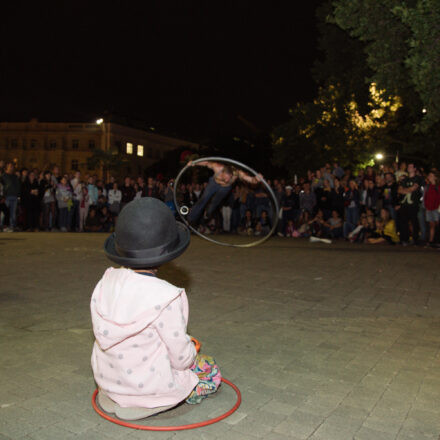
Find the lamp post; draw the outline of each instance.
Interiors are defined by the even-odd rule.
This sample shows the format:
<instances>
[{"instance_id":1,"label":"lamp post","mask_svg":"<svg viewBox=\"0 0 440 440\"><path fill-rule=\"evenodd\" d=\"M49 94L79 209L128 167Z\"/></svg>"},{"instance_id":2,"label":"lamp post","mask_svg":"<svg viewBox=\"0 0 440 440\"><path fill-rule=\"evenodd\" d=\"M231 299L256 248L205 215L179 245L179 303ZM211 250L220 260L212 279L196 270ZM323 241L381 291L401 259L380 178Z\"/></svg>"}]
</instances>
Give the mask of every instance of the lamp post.
<instances>
[{"instance_id":1,"label":"lamp post","mask_svg":"<svg viewBox=\"0 0 440 440\"><path fill-rule=\"evenodd\" d=\"M102 126L102 132L103 140L101 143L101 145L105 154L109 151L109 139L110 131L109 122L105 122L103 118L99 118L95 121L98 126ZM108 170L106 165L105 164L105 160L103 160L102 174L104 179L107 181L108 179Z\"/></svg>"}]
</instances>

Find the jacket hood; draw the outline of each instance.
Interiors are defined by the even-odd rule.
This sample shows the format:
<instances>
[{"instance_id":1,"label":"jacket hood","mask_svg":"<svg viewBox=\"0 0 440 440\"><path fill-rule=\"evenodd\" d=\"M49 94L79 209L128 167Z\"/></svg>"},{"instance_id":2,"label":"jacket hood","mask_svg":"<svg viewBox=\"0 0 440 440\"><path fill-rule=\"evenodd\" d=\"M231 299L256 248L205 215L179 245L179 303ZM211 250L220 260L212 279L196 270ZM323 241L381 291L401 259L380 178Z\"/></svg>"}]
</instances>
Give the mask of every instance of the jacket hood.
<instances>
[{"instance_id":1,"label":"jacket hood","mask_svg":"<svg viewBox=\"0 0 440 440\"><path fill-rule=\"evenodd\" d=\"M158 278L142 275L125 268L108 268L98 283L92 295L91 308L93 327L96 339L101 349L105 351L132 336L139 333L151 324L172 301L179 296L182 290Z\"/></svg>"}]
</instances>

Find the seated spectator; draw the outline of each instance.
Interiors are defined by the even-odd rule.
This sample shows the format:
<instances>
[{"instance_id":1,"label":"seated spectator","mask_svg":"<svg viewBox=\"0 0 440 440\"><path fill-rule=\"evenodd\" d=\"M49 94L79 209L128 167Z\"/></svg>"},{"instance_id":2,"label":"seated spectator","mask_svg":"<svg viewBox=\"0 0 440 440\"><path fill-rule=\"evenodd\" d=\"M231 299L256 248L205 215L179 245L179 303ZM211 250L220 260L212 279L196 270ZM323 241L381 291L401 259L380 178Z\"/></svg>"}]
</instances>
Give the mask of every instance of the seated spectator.
<instances>
[{"instance_id":1,"label":"seated spectator","mask_svg":"<svg viewBox=\"0 0 440 440\"><path fill-rule=\"evenodd\" d=\"M383 208L381 211L381 215L380 219L376 220L376 230L367 240L368 243L372 244L387 243L391 244L395 244L399 242L399 238L397 234L395 221L392 219L388 210Z\"/></svg>"},{"instance_id":2,"label":"seated spectator","mask_svg":"<svg viewBox=\"0 0 440 440\"><path fill-rule=\"evenodd\" d=\"M315 216L315 217L308 222L312 235L317 237L321 237L325 235L325 222L323 212L320 208Z\"/></svg>"},{"instance_id":3,"label":"seated spectator","mask_svg":"<svg viewBox=\"0 0 440 440\"><path fill-rule=\"evenodd\" d=\"M255 226L255 234L256 236L261 235L267 235L270 231L272 227L272 225L270 219L266 210L263 210L260 217Z\"/></svg>"},{"instance_id":4,"label":"seated spectator","mask_svg":"<svg viewBox=\"0 0 440 440\"><path fill-rule=\"evenodd\" d=\"M91 206L85 223L85 224L84 228L85 232L101 232L102 230L102 225L97 214L96 208L92 207Z\"/></svg>"},{"instance_id":5,"label":"seated spectator","mask_svg":"<svg viewBox=\"0 0 440 440\"><path fill-rule=\"evenodd\" d=\"M341 238L342 236L342 220L337 210L333 210L331 214L331 217L325 222L325 226L327 229L328 235L332 238Z\"/></svg>"},{"instance_id":6,"label":"seated spectator","mask_svg":"<svg viewBox=\"0 0 440 440\"><path fill-rule=\"evenodd\" d=\"M100 210L99 217L99 222L101 226L101 231L105 232L109 232L112 225L112 218L107 207L105 206Z\"/></svg>"},{"instance_id":7,"label":"seated spectator","mask_svg":"<svg viewBox=\"0 0 440 440\"><path fill-rule=\"evenodd\" d=\"M289 237L296 238L301 236L301 235L299 231L295 229L295 226L293 220L288 220L285 237Z\"/></svg>"},{"instance_id":8,"label":"seated spectator","mask_svg":"<svg viewBox=\"0 0 440 440\"><path fill-rule=\"evenodd\" d=\"M240 222L240 226L238 228L238 233L241 235L253 235L255 226L255 224L254 220L252 216L252 212L249 208L245 211L245 215L243 218Z\"/></svg>"}]
</instances>

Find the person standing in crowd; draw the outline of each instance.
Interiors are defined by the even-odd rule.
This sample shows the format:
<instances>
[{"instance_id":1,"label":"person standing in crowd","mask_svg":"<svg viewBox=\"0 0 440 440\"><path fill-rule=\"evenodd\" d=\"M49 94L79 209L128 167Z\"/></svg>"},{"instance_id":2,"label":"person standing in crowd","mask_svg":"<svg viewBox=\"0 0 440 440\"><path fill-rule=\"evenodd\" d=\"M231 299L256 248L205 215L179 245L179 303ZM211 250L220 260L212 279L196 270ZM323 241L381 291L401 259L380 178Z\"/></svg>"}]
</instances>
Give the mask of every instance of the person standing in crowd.
<instances>
[{"instance_id":1,"label":"person standing in crowd","mask_svg":"<svg viewBox=\"0 0 440 440\"><path fill-rule=\"evenodd\" d=\"M339 179L335 177L334 180L334 187L331 192L331 207L332 211L335 210L338 212L340 217L344 216L345 205L344 200L344 188Z\"/></svg>"},{"instance_id":2,"label":"person standing in crowd","mask_svg":"<svg viewBox=\"0 0 440 440\"><path fill-rule=\"evenodd\" d=\"M130 177L125 177L124 182L124 184L121 189L121 195L122 193L121 202L121 209L128 203L133 200L136 194L134 188L131 184L131 182Z\"/></svg>"},{"instance_id":3,"label":"person standing in crowd","mask_svg":"<svg viewBox=\"0 0 440 440\"><path fill-rule=\"evenodd\" d=\"M419 227L417 215L418 213L421 194L420 188L423 184L423 183L420 177L416 175L416 169L414 164L410 163L407 168L408 176L405 176L399 184L398 189L398 196L399 200L398 205L398 220L401 244L406 245L409 243L410 235L409 223L412 227L412 235L414 244L418 242L419 234Z\"/></svg>"},{"instance_id":4,"label":"person standing in crowd","mask_svg":"<svg viewBox=\"0 0 440 440\"><path fill-rule=\"evenodd\" d=\"M299 199L298 194L294 193L291 185L287 185L281 199L281 223L281 227L278 233L279 236L285 236L286 232L287 225L290 220L294 222L297 220L299 211Z\"/></svg>"},{"instance_id":5,"label":"person standing in crowd","mask_svg":"<svg viewBox=\"0 0 440 440\"><path fill-rule=\"evenodd\" d=\"M344 193L344 198L346 207L345 218L346 220L344 226L344 235L347 239L347 234L354 230L359 221L359 199L360 199L358 187L355 180L349 180L349 186Z\"/></svg>"},{"instance_id":6,"label":"person standing in crowd","mask_svg":"<svg viewBox=\"0 0 440 440\"><path fill-rule=\"evenodd\" d=\"M79 228L80 232L83 232L84 230L85 223L88 215L89 207L90 204L88 192L88 187L84 184L85 185L81 185L81 196L79 200Z\"/></svg>"},{"instance_id":7,"label":"person standing in crowd","mask_svg":"<svg viewBox=\"0 0 440 440\"><path fill-rule=\"evenodd\" d=\"M55 189L51 174L48 170L44 172L44 176L40 183L40 194L42 198L42 209L43 213L42 218L42 222L41 226L43 230L47 231L51 230L54 224L56 216L55 212L56 210L55 193Z\"/></svg>"},{"instance_id":8,"label":"person standing in crowd","mask_svg":"<svg viewBox=\"0 0 440 440\"><path fill-rule=\"evenodd\" d=\"M90 206L92 206L96 207L98 202L98 189L95 184L94 185L95 180L93 176L90 176L88 180L88 186L87 186L89 198L89 202Z\"/></svg>"},{"instance_id":9,"label":"person standing in crowd","mask_svg":"<svg viewBox=\"0 0 440 440\"><path fill-rule=\"evenodd\" d=\"M388 210L392 219L396 221L397 220L395 207L397 203L397 185L395 181L394 174L388 171L385 175L385 184L383 188L383 208Z\"/></svg>"},{"instance_id":10,"label":"person standing in crowd","mask_svg":"<svg viewBox=\"0 0 440 440\"><path fill-rule=\"evenodd\" d=\"M5 200L5 205L7 206L9 213L9 227L4 230L10 232L16 230L16 218L18 199L20 193L21 185L20 179L18 177L14 172L14 166L12 162L8 162L6 165L5 170L0 179L3 186L3 193Z\"/></svg>"},{"instance_id":11,"label":"person standing in crowd","mask_svg":"<svg viewBox=\"0 0 440 440\"><path fill-rule=\"evenodd\" d=\"M307 223L309 219L314 213L316 205L316 199L315 192L311 191L310 182L304 183L304 188L301 192L299 198L300 203L300 207L302 219L301 218L302 223Z\"/></svg>"},{"instance_id":12,"label":"person standing in crowd","mask_svg":"<svg viewBox=\"0 0 440 440\"><path fill-rule=\"evenodd\" d=\"M74 232L79 230L79 206L81 195L82 190L81 179L81 173L78 171L76 171L73 178L69 181L72 188L72 199L73 203L72 212L72 224Z\"/></svg>"},{"instance_id":13,"label":"person standing in crowd","mask_svg":"<svg viewBox=\"0 0 440 440\"><path fill-rule=\"evenodd\" d=\"M26 215L25 229L31 231L37 231L39 226L40 204L40 199L39 184L33 171L31 171L23 184L22 189L22 203L24 204Z\"/></svg>"},{"instance_id":14,"label":"person standing in crowd","mask_svg":"<svg viewBox=\"0 0 440 440\"><path fill-rule=\"evenodd\" d=\"M427 177L427 185L426 185L423 199L423 203L425 208L426 221L428 222L429 226L429 234L428 245L434 246L436 229L439 223L439 219L440 195L440 186L435 172L431 171Z\"/></svg>"},{"instance_id":15,"label":"person standing in crowd","mask_svg":"<svg viewBox=\"0 0 440 440\"><path fill-rule=\"evenodd\" d=\"M122 197L121 191L118 189L118 185L115 181L113 184L112 190L111 188L108 192L108 199L109 209L111 213L115 216L118 216L120 211L120 205Z\"/></svg>"},{"instance_id":16,"label":"person standing in crowd","mask_svg":"<svg viewBox=\"0 0 440 440\"><path fill-rule=\"evenodd\" d=\"M71 222L72 204L73 206L72 197L72 191L67 181L66 177L63 176L60 181L57 187L56 192L56 198L58 203L59 215L59 227L61 232L67 232Z\"/></svg>"},{"instance_id":17,"label":"person standing in crowd","mask_svg":"<svg viewBox=\"0 0 440 440\"><path fill-rule=\"evenodd\" d=\"M156 198L158 197L157 190L154 179L153 177L148 177L147 180L147 184L145 187L143 196L146 197L152 197Z\"/></svg>"},{"instance_id":18,"label":"person standing in crowd","mask_svg":"<svg viewBox=\"0 0 440 440\"><path fill-rule=\"evenodd\" d=\"M334 162L333 165L333 169L332 173L334 177L340 180L342 179L345 173L343 168L339 166L339 164L338 162Z\"/></svg>"}]
</instances>

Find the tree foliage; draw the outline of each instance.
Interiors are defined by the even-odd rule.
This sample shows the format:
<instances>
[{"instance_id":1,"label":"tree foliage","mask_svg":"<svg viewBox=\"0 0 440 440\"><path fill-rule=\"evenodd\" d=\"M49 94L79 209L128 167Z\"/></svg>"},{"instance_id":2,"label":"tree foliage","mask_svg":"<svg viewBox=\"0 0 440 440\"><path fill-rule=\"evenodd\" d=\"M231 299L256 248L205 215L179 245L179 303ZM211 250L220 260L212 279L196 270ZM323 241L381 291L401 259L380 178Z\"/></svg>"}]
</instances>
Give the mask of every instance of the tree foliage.
<instances>
[{"instance_id":1,"label":"tree foliage","mask_svg":"<svg viewBox=\"0 0 440 440\"><path fill-rule=\"evenodd\" d=\"M364 43L367 62L372 71L370 80L376 82L378 86L400 96L420 130L427 131L440 121L440 2L436 0L380 0L334 0L334 15L328 17L352 36Z\"/></svg>"},{"instance_id":2,"label":"tree foliage","mask_svg":"<svg viewBox=\"0 0 440 440\"><path fill-rule=\"evenodd\" d=\"M397 120L397 112L401 105L399 98L395 96L387 96L385 92L377 89L375 84L370 85L366 108L363 112L355 99L354 93L348 100L345 93L341 93L342 87L338 84L320 88L318 97L311 103L299 104L291 112L292 117L290 121L276 128L273 133L274 157L275 164L280 165L284 164L292 173L304 173L304 168L312 168L329 161L337 161L343 165L354 165L369 160L378 149L383 151L383 142L393 130Z\"/></svg>"},{"instance_id":3,"label":"tree foliage","mask_svg":"<svg viewBox=\"0 0 440 440\"><path fill-rule=\"evenodd\" d=\"M325 161L336 160L344 165L351 166L366 162L377 152L411 158L420 157L420 162L438 166L440 151L437 147L440 112L439 106L440 98L440 2L436 0L409 0L406 4L401 0L329 0L317 10L319 36L318 45L321 55L316 61L312 73L318 87L317 97L313 102L297 104L290 112L290 120L272 131L273 163L284 167L292 173L303 173L305 168L317 167Z\"/></svg>"}]
</instances>

